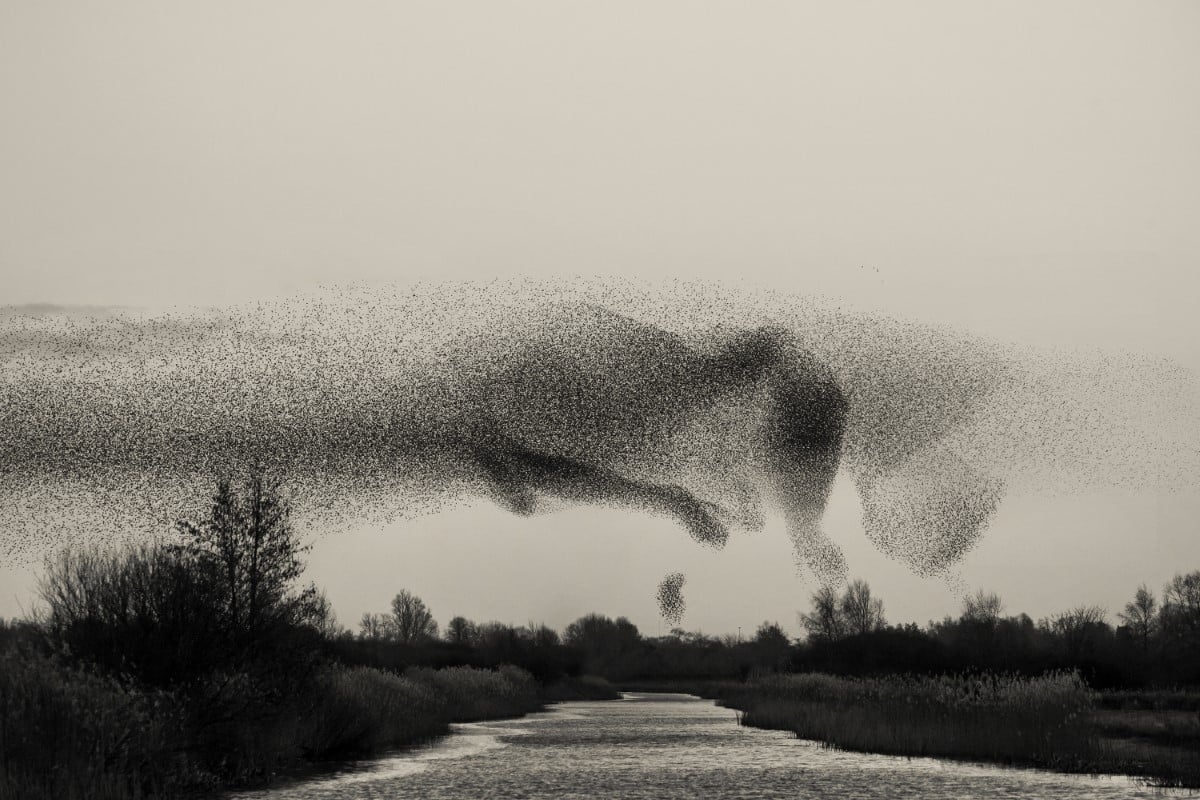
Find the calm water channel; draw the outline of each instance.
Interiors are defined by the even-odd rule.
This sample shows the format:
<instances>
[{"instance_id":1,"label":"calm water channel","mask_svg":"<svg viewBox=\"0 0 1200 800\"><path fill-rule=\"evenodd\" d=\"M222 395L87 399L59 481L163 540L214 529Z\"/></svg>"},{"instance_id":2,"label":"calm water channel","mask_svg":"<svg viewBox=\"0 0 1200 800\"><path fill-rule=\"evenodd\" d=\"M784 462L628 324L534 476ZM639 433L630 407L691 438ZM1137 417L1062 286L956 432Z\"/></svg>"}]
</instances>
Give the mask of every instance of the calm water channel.
<instances>
[{"instance_id":1,"label":"calm water channel","mask_svg":"<svg viewBox=\"0 0 1200 800\"><path fill-rule=\"evenodd\" d=\"M829 798L1064 798L1128 798L1184 795L1141 787L1129 779L1062 775L1038 771L995 768L925 759L908 759L838 752L776 732L739 727L734 712L686 695L630 694L620 701L571 703L517 720L456 725L454 734L430 746L380 759L356 763L345 770L266 791L236 794L237 800L256 798L334 799L453 798Z\"/></svg>"}]
</instances>

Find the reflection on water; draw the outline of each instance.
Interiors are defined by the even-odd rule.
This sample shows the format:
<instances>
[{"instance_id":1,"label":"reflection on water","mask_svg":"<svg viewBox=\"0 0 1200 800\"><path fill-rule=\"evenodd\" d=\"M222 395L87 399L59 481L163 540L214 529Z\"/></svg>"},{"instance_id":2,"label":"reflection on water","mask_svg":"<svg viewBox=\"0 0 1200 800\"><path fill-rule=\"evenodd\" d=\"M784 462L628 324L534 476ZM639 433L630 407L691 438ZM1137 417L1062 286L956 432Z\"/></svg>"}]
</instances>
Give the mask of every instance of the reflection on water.
<instances>
[{"instance_id":1,"label":"reflection on water","mask_svg":"<svg viewBox=\"0 0 1200 800\"><path fill-rule=\"evenodd\" d=\"M361 762L346 770L268 791L238 794L238 799L267 798L309 800L487 798L800 798L1115 798L1160 797L1170 793L1143 787L1126 778L1074 776L1039 771L1006 769L925 759L909 759L840 752L791 738L789 734L738 727L733 711L684 695L632 694L623 702L574 702L518 720L456 725L454 734L433 745L386 758Z\"/></svg>"}]
</instances>

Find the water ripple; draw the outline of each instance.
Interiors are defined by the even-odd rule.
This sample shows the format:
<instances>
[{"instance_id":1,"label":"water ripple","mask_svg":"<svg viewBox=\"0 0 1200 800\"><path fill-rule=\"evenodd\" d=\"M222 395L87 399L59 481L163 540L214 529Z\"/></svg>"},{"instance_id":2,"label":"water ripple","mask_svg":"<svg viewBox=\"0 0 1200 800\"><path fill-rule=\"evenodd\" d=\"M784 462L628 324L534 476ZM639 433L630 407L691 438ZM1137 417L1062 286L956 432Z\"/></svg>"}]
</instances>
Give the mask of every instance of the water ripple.
<instances>
[{"instance_id":1,"label":"water ripple","mask_svg":"<svg viewBox=\"0 0 1200 800\"><path fill-rule=\"evenodd\" d=\"M925 759L910 759L834 751L783 733L738 727L733 712L694 697L633 694L625 702L571 703L523 719L457 725L453 734L433 745L358 764L344 771L268 791L238 794L239 800L396 800L419 798L427 800L525 798L627 798L631 800L670 798L833 798L957 800L975 798L1045 798L1087 800L1185 795L1144 787L1129 778L1081 776Z\"/></svg>"}]
</instances>

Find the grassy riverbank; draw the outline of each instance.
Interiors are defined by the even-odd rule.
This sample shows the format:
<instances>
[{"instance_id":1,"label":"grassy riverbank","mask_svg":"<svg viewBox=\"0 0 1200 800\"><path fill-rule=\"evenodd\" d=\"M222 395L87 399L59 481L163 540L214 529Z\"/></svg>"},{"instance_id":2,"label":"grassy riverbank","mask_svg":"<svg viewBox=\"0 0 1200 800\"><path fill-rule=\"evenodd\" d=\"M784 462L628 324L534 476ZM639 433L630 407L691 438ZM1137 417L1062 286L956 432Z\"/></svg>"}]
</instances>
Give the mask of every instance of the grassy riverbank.
<instances>
[{"instance_id":1,"label":"grassy riverbank","mask_svg":"<svg viewBox=\"0 0 1200 800\"><path fill-rule=\"evenodd\" d=\"M893 755L942 757L1075 772L1136 775L1156 785L1200 788L1200 718L1189 705L1194 695L1175 693L1168 700L1173 708L1153 708L1154 696L1129 693L1107 697L1092 691L1074 674L1062 673L1032 678L998 676L843 678L816 673L769 676L743 683L724 681L622 687L683 691L717 699L722 705L738 710L741 725L786 731L836 748Z\"/></svg>"},{"instance_id":2,"label":"grassy riverbank","mask_svg":"<svg viewBox=\"0 0 1200 800\"><path fill-rule=\"evenodd\" d=\"M402 675L368 667L330 667L320 672L300 698L263 697L254 675L227 675L207 686L172 692L147 690L119 678L73 667L45 655L12 651L0 655L0 796L13 800L74 799L126 800L133 798L202 795L227 787L261 784L306 762L368 755L429 740L448 732L450 722L520 716L565 696L597 698L618 696L610 686L596 679L576 679L551 687L540 687L526 671L508 666L493 670L458 667L439 670L409 669Z\"/></svg>"},{"instance_id":3,"label":"grassy riverbank","mask_svg":"<svg viewBox=\"0 0 1200 800\"><path fill-rule=\"evenodd\" d=\"M497 624L452 626L456 641L438 641L436 624L420 599L402 591L393 601L393 615L356 638L337 623L326 597L315 585L302 583L304 546L288 522L288 504L275 483L253 474L242 487L220 480L208 516L179 523L177 535L152 542L67 548L48 559L38 587L39 602L27 619L0 623L0 794L5 800L171 798L263 784L306 763L363 756L425 741L448 732L450 723L518 716L560 699L617 697L603 680L568 677L579 672L555 633L539 625L525 630Z\"/></svg>"}]
</instances>

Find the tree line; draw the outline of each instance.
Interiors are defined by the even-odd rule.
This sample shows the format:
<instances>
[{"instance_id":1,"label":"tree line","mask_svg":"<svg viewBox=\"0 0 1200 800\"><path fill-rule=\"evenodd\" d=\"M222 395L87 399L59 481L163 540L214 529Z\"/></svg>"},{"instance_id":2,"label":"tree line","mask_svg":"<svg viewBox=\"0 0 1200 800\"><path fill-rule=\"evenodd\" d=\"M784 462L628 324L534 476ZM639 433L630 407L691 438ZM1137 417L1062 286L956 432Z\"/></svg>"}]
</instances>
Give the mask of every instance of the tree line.
<instances>
[{"instance_id":1,"label":"tree line","mask_svg":"<svg viewBox=\"0 0 1200 800\"><path fill-rule=\"evenodd\" d=\"M1111 623L1104 608L1085 604L1035 621L1025 614L1006 615L1004 602L997 594L980 590L964 599L959 614L926 624L888 624L884 604L864 580L851 580L841 591L825 585L811 595L809 609L797 615L804 636L793 640L777 622L764 621L749 638L707 635L675 628L667 636L645 637L630 620L589 613L568 625L561 634L542 624L519 626L454 617L442 633L422 599L402 590L393 601L391 614L364 614L356 636L344 630L335 645L347 659L386 667L411 662L434 665L515 663L544 679L585 672L620 681L646 680L743 679L752 674L776 671L820 671L844 675L874 675L896 673L944 674L977 671L1034 675L1061 670L1076 670L1095 688L1131 688L1200 684L1200 571L1172 577L1158 597L1143 584Z\"/></svg>"},{"instance_id":2,"label":"tree line","mask_svg":"<svg viewBox=\"0 0 1200 800\"><path fill-rule=\"evenodd\" d=\"M1105 608L1084 604L1035 621L1026 614L1004 615L1004 602L997 594L980 590L965 598L958 617L947 617L921 628L915 624L888 626L880 599L871 596L868 584L853 580L841 595L827 586L811 595L810 610L799 616L807 637L793 652L793 667L859 675L892 672L930 673L981 670L1034 675L1061 669L1078 670L1094 688L1129 688L1200 684L1200 570L1174 576L1157 596L1143 583L1111 623Z\"/></svg>"}]
</instances>

